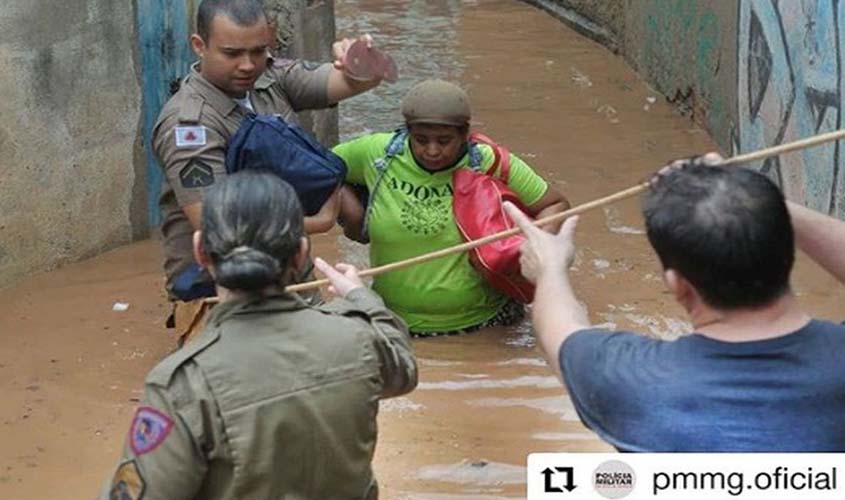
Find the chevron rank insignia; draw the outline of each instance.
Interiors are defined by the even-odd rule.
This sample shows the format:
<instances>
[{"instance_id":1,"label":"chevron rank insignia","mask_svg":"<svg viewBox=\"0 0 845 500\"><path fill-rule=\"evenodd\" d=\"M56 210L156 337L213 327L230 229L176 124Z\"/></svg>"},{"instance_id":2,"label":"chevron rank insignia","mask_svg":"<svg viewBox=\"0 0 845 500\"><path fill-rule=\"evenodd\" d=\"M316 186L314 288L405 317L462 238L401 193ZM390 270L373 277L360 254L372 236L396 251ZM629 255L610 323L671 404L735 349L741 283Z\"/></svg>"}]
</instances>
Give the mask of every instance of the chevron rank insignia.
<instances>
[{"instance_id":1,"label":"chevron rank insignia","mask_svg":"<svg viewBox=\"0 0 845 500\"><path fill-rule=\"evenodd\" d=\"M200 160L195 159L190 162L181 170L179 175L181 183L184 188L201 188L209 186L214 183L214 173L212 168Z\"/></svg>"}]
</instances>

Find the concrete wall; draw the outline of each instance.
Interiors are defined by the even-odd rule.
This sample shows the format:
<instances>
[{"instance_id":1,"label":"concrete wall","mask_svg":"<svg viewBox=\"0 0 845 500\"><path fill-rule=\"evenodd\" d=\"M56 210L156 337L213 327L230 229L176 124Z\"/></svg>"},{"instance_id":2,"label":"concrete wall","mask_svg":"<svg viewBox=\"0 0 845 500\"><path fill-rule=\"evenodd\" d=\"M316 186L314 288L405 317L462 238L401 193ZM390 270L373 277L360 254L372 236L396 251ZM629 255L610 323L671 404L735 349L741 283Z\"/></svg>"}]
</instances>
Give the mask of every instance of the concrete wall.
<instances>
[{"instance_id":1,"label":"concrete wall","mask_svg":"<svg viewBox=\"0 0 845 500\"><path fill-rule=\"evenodd\" d=\"M159 223L157 200L162 176L149 149L149 132L173 85L195 59L187 44L199 0L4 0L0 15L0 136L0 288L21 277L99 253L104 250L150 234L150 228ZM267 0L268 6L276 6L286 55L328 61L334 34L334 2L315 0ZM337 141L337 117L335 109L303 117L307 125L313 124L319 138L331 144Z\"/></svg>"},{"instance_id":2,"label":"concrete wall","mask_svg":"<svg viewBox=\"0 0 845 500\"><path fill-rule=\"evenodd\" d=\"M733 0L525 0L530 3L558 12L557 16L621 54L650 82L680 109L704 125L727 153L743 153L841 128L843 124L843 77L845 66L845 7L837 0ZM759 163L755 167L780 183L789 198L845 219L845 181L842 170L843 142L838 142Z\"/></svg>"},{"instance_id":3,"label":"concrete wall","mask_svg":"<svg viewBox=\"0 0 845 500\"><path fill-rule=\"evenodd\" d=\"M683 112L704 124L714 138L724 149L729 150L731 141L731 123L735 105L736 59L736 2L720 0L630 0L626 15L626 30L623 43L623 54L639 72Z\"/></svg>"},{"instance_id":4,"label":"concrete wall","mask_svg":"<svg viewBox=\"0 0 845 500\"><path fill-rule=\"evenodd\" d=\"M521 0L546 11L585 35L603 44L616 53L620 50L620 42L624 39L625 31L625 23L626 1L619 0Z\"/></svg>"},{"instance_id":5,"label":"concrete wall","mask_svg":"<svg viewBox=\"0 0 845 500\"><path fill-rule=\"evenodd\" d=\"M137 213L137 173L134 160L140 113L140 91L133 52L134 12L132 3L119 0L4 0L0 15L0 189L0 287L23 275L97 253L107 247L130 240L133 235L132 223Z\"/></svg>"}]
</instances>

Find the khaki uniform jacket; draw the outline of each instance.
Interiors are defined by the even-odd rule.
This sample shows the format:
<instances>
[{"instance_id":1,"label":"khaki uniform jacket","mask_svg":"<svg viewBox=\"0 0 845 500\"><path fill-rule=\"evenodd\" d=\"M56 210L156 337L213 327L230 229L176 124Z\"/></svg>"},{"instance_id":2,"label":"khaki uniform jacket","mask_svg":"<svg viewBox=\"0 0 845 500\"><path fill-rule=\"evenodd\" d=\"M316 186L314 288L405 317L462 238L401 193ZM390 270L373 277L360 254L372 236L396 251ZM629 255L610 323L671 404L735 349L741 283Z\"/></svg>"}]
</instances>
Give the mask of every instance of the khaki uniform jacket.
<instances>
[{"instance_id":1,"label":"khaki uniform jacket","mask_svg":"<svg viewBox=\"0 0 845 500\"><path fill-rule=\"evenodd\" d=\"M163 219L161 229L163 238L168 291L174 277L194 261L192 251L192 235L194 230L181 208L202 201L203 190L226 176L225 163L226 146L248 112L245 108L201 76L195 64L178 91L164 106L152 133L152 147L164 175L159 203ZM278 114L288 122L298 123L295 112L328 107L328 81L331 63L314 67L300 61L278 60L268 63L268 67L256 82L250 94L254 110L260 114Z\"/></svg>"},{"instance_id":2,"label":"khaki uniform jacket","mask_svg":"<svg viewBox=\"0 0 845 500\"><path fill-rule=\"evenodd\" d=\"M282 294L264 300L223 302L213 310L204 334L157 365L147 377L144 398L131 427L124 453L115 474L104 486L101 499L205 499L344 500L377 498L378 492L371 465L376 443L376 419L380 399L407 393L417 385L417 370L406 325L390 312L374 292L363 288L351 292L347 298L313 308L294 295Z\"/></svg>"}]
</instances>

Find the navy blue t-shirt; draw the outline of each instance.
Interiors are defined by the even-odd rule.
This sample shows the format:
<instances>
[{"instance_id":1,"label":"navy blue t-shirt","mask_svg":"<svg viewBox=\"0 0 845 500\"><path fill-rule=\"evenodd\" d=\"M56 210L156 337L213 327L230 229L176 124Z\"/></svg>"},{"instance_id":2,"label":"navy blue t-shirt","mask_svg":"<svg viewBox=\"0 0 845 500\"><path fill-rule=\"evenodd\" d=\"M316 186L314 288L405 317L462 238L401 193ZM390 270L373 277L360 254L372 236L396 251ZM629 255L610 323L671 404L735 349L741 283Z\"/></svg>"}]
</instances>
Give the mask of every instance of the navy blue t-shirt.
<instances>
[{"instance_id":1,"label":"navy blue t-shirt","mask_svg":"<svg viewBox=\"0 0 845 500\"><path fill-rule=\"evenodd\" d=\"M814 320L800 330L774 339L736 343L720 342L696 333L673 341L662 341L627 332L612 332L596 329L577 331L565 341L559 354L561 369L572 400L583 422L621 451L845 451L845 326Z\"/></svg>"}]
</instances>

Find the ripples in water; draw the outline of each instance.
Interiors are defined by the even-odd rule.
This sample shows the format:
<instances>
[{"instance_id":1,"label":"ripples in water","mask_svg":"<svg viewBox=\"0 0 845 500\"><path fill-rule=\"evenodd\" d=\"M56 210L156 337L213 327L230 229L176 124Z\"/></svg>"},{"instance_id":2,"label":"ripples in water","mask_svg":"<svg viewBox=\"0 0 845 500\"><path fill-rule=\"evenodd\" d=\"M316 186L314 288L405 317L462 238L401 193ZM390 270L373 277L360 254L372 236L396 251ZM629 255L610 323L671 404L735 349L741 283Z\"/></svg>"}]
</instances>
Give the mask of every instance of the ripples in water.
<instances>
[{"instance_id":1,"label":"ripples in water","mask_svg":"<svg viewBox=\"0 0 845 500\"><path fill-rule=\"evenodd\" d=\"M355 36L366 33L372 34L378 47L386 51L396 60L400 73L400 80L394 84L384 84L371 91L340 104L340 135L342 141L375 131L390 131L401 125L402 119L399 110L401 99L410 87L426 78L438 78L455 81L461 74L465 65L456 51L456 27L460 22L461 0L340 0L335 3L338 36Z\"/></svg>"},{"instance_id":2,"label":"ripples in water","mask_svg":"<svg viewBox=\"0 0 845 500\"><path fill-rule=\"evenodd\" d=\"M464 380L457 381L451 380L436 382L420 382L417 387L417 390L442 390L453 391L483 389L503 389L522 387L528 387L540 389L556 388L560 388L560 383L555 377L547 376L523 376L511 379L486 379Z\"/></svg>"},{"instance_id":3,"label":"ripples in water","mask_svg":"<svg viewBox=\"0 0 845 500\"><path fill-rule=\"evenodd\" d=\"M470 461L466 459L456 464L432 465L420 468L417 474L417 479L483 486L495 486L511 484L521 484L525 482L525 467L502 463L490 462L483 460Z\"/></svg>"},{"instance_id":4,"label":"ripples in water","mask_svg":"<svg viewBox=\"0 0 845 500\"><path fill-rule=\"evenodd\" d=\"M469 405L474 406L495 408L524 407L548 413L559 415L562 421L579 422L577 412L568 397L564 396L553 396L555 397L533 398L487 398L468 401Z\"/></svg>"},{"instance_id":5,"label":"ripples in water","mask_svg":"<svg viewBox=\"0 0 845 500\"><path fill-rule=\"evenodd\" d=\"M533 439L545 441L586 441L599 440L598 436L592 433L536 433L531 436Z\"/></svg>"}]
</instances>

